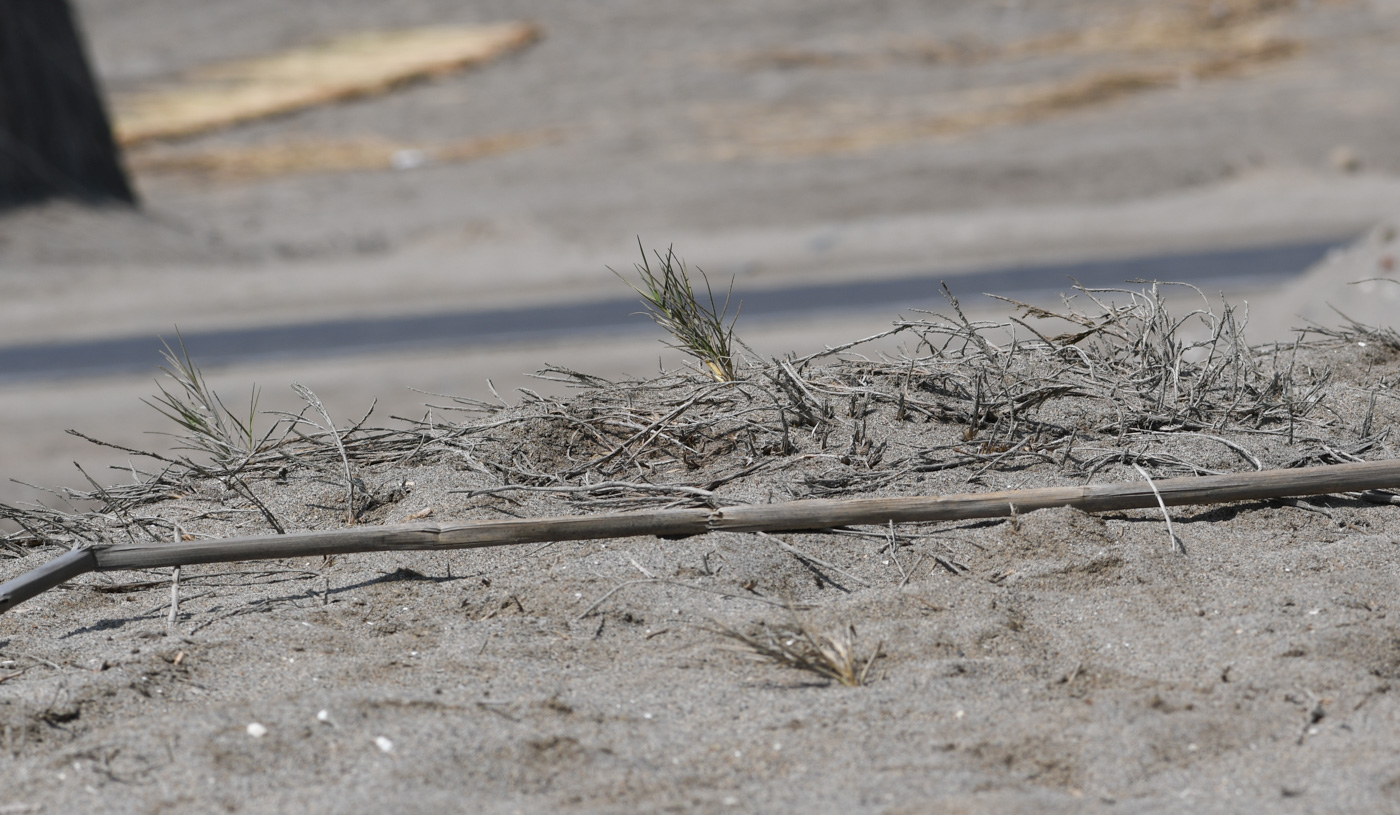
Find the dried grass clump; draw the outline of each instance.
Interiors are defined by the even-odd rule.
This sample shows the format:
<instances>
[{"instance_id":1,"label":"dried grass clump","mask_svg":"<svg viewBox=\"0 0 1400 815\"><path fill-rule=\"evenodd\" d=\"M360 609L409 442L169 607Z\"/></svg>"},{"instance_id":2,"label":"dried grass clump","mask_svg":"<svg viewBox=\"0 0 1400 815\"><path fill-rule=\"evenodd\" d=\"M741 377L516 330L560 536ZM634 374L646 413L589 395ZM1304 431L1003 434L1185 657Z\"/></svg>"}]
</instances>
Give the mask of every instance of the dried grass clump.
<instances>
[{"instance_id":1,"label":"dried grass clump","mask_svg":"<svg viewBox=\"0 0 1400 815\"><path fill-rule=\"evenodd\" d=\"M1339 326L1310 325L1301 331L1305 335L1309 333L1348 344L1357 344L1363 347L1370 344L1400 352L1400 332L1391 327L1367 325L1339 312L1345 323Z\"/></svg>"},{"instance_id":2,"label":"dried grass clump","mask_svg":"<svg viewBox=\"0 0 1400 815\"><path fill-rule=\"evenodd\" d=\"M0 506L0 515L24 527L11 541L61 544L168 540L176 527L207 535L256 534L258 525L284 529L283 516L322 527L387 520L414 468L429 465L457 470L448 499L459 517L527 516L635 509L718 507L795 498L961 492L999 473L994 485L1034 478L1044 485L1074 485L1105 478L1129 481L1159 477L1351 460L1385 448L1394 400L1355 401L1353 383L1336 384L1323 346L1340 347L1339 334L1280 346L1250 347L1236 309L1183 289L1201 304L1179 317L1167 308L1166 286L1077 290L1055 311L1018 303L1019 314L1006 322L971 322L949 292L950 316L921 312L877 335L795 359L735 358L732 321L712 298L698 298L678 260L668 251L650 271L653 290L672 318L714 333L693 349L709 375L682 370L643 380L612 381L551 367L536 376L571 393L552 397L524 388L516 405L457 399L434 405L428 418L387 427L331 422L329 411L306 392L303 414L274 414L272 426L255 436L253 417L228 413L187 356L168 358L177 387L162 389L156 406L178 425L179 447L206 453L210 460L127 449L159 464L153 469L123 468L123 486L62 493L65 500L95 502L96 511ZM864 343L889 336L908 340L898 354L871 359L856 354ZM293 488L302 481L336 488L314 505ZM1351 365L1348 376L1367 377L1369 369Z\"/></svg>"},{"instance_id":3,"label":"dried grass clump","mask_svg":"<svg viewBox=\"0 0 1400 815\"><path fill-rule=\"evenodd\" d=\"M1117 419L1104 430L1223 430L1240 426L1255 430L1308 416L1314 407L1326 377L1300 390L1290 368L1280 368L1277 353L1269 360L1247 344L1244 334L1245 324L1233 307L1223 303L1218 314L1211 310L1207 298L1192 287L1203 303L1180 318L1170 313L1159 283L1142 290L1077 288L1076 298L1066 298L1064 310L1056 312L1001 298L1017 307L1019 316L1011 318L1007 343L994 344L964 319L953 300L959 319L908 323L937 357L955 359L969 366L967 383L990 403L991 411L1007 428L1031 407L1071 395L1093 398L1110 407ZM1024 318L1061 323L1059 334L1037 328ZM974 424L989 414L985 410L970 417ZM1046 362L1039 373L1030 369Z\"/></svg>"},{"instance_id":4,"label":"dried grass clump","mask_svg":"<svg viewBox=\"0 0 1400 815\"><path fill-rule=\"evenodd\" d=\"M814 674L850 687L866 685L873 662L883 655L881 642L866 654L858 648L858 638L854 624L829 635L795 617L792 623L776 626L761 622L754 627L754 634L718 625L713 628L719 634L738 643L742 650L755 656L781 665Z\"/></svg>"}]
</instances>

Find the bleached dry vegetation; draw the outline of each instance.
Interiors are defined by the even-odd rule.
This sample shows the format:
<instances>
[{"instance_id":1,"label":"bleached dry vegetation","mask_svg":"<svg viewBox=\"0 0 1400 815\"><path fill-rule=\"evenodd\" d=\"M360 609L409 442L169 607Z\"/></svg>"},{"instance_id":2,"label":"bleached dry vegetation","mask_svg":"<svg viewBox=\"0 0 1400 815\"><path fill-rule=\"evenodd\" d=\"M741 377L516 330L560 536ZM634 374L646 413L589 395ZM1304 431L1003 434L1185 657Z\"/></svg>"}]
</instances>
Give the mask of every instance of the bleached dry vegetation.
<instances>
[{"instance_id":1,"label":"bleached dry vegetation","mask_svg":"<svg viewBox=\"0 0 1400 815\"><path fill-rule=\"evenodd\" d=\"M699 368L640 381L610 382L576 371L548 367L538 378L575 389L567 399L524 390L518 405L450 398L423 419L388 427L371 424L372 412L339 427L311 389L294 385L305 406L300 413L258 414L254 392L246 412L230 411L186 353L167 350L167 378L152 406L172 422L173 452L129 451L156 466L128 471L125 483L66 494L71 502L96 502L93 512L40 506L0 508L22 531L6 537L8 551L20 555L37 546L243 535L403 520L395 506L414 490L416 467L446 466L457 474L438 504L457 518L568 514L644 508L713 507L796 498L967 492L987 484L1074 484L1355 461L1387 447L1396 405L1389 376L1370 369L1400 352L1394 332L1357 325L1301 333L1293 344L1251 348L1238 311L1188 288L1176 288L1192 309L1174 316L1163 287L1077 291L1056 311L1013 302L1018 314L1005 323L971 322L948 291L949 315L922 313L872 337L801 357L762 360L743 356L725 305L696 295L684 265L669 252L638 268L645 303L679 348L695 356ZM1353 348L1369 366L1341 380L1319 354L1335 348ZM882 539L893 554L917 532L842 530L833 533ZM864 343L902 338L903 353L871 359L860 354ZM812 568L832 566L790 550Z\"/></svg>"}]
</instances>

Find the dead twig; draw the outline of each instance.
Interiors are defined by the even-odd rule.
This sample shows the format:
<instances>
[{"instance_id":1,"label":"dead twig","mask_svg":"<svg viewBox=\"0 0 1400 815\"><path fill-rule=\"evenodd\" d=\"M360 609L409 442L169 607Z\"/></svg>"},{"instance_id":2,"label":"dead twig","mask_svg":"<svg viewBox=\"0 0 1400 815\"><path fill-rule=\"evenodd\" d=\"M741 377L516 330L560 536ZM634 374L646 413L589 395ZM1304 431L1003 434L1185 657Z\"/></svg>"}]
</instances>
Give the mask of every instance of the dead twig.
<instances>
[{"instance_id":1,"label":"dead twig","mask_svg":"<svg viewBox=\"0 0 1400 815\"><path fill-rule=\"evenodd\" d=\"M1183 543L1174 531L1170 515L1159 491L1150 476L1138 465L1134 462L1133 467L1139 472L1152 490L1164 517L1168 534L1173 546L1174 551L1180 554L1185 554L1185 548Z\"/></svg>"}]
</instances>

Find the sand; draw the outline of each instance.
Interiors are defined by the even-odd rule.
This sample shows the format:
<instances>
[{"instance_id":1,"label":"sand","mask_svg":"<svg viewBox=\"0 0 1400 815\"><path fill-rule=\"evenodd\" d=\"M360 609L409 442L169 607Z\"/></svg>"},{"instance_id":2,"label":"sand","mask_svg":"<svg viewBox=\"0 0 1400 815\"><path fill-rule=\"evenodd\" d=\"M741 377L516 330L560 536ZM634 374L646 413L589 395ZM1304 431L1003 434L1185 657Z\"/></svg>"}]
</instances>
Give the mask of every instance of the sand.
<instances>
[{"instance_id":1,"label":"sand","mask_svg":"<svg viewBox=\"0 0 1400 815\"><path fill-rule=\"evenodd\" d=\"M409 86L383 97L330 106L131 153L142 212L92 212L62 204L0 216L0 337L7 347L72 338L117 338L317 320L616 297L624 291L605 267L629 268L637 239L676 249L719 280L735 275L739 290L922 274L951 281L973 308L979 269L1325 239L1347 241L1400 210L1396 50L1389 44L1399 24L1393 2L1229 3L1238 13L1205 32L1210 4L1086 2L951 4L772 3L740 9L628 0L581 7L547 2L245 2L236 7L169 0L78 3L99 78L114 96L160 87L211 63L252 59L365 31L532 20L544 34L536 45L473 71ZM656 370L657 342L636 334L603 342L566 340L324 360L253 361L209 372L228 393L262 384L270 400L300 380L352 414L377 397L386 412L416 411L421 400L409 387L484 397L487 376L509 392L542 363L562 363L612 376ZM0 501L33 501L43 493L10 481L83 487L74 458L99 471L121 463L63 435L70 427L141 445L157 357L146 374L6 385L0 395ZM882 329L901 305L816 320L746 321L763 354L800 353ZM1175 69L1177 85L1139 84L1138 89L971 130L929 135L921 122L1007 111L1114 74L1157 75ZM1190 66L1268 40L1302 43L1302 50L1233 75L1193 77ZM872 146L775 157L785 137L878 132ZM382 170L386 151L462 149L473 158ZM1257 341L1283 337L1297 320L1286 308L1270 323L1251 321ZM1269 289L1226 293L1258 305ZM298 171L285 161L324 147Z\"/></svg>"},{"instance_id":2,"label":"sand","mask_svg":"<svg viewBox=\"0 0 1400 815\"><path fill-rule=\"evenodd\" d=\"M1173 509L1177 553L1156 510L1088 516L1061 508L998 523L900 527L893 552L879 536L783 535L808 561L754 535L622 540L449 554L373 555L185 569L178 622L168 628L169 571L88 576L0 618L0 813L88 811L835 811L892 812L1192 811L1377 812L1400 808L1396 734L1395 507L1344 497ZM975 320L1007 312L975 297L978 268L1363 235L1358 243L1288 285L1226 295L1249 302L1252 341L1286 340L1303 319L1393 326L1392 280L1400 200L1395 3L1228 4L1248 11L1197 52L1153 34L1149 4L766 4L761 10L678 3L178 3L79 3L102 81L115 92L141 91L214 61L245 59L368 29L531 19L544 33L538 45L477 71L132 154L146 208L137 214L57 205L0 216L0 335L6 345L287 322L615 296L639 235L742 287L873 279L920 269L952 281ZM489 376L519 416L543 410L514 389L525 386L576 408L588 393L522 375L551 362L615 379L688 364L649 335L235 366L208 373L233 402L261 382L268 408L297 409L289 382L312 386L344 429L382 396L371 426L424 416L422 389L490 400ZM858 424L839 399L829 443L855 463L826 459L811 426L795 430L798 451L717 491L724 501L786 500L840 482L862 495L954 492L1082 482L1083 466L1015 457L969 481L980 465L861 481L938 444L999 455L956 423L899 420L887 402ZM139 401L155 392L150 374L7 386L0 394L3 477L87 489L72 459L105 484L132 481L118 466L152 464L62 435L65 428L167 454L169 426ZM1337 454L1392 458L1397 356L1382 337L1353 336L1301 353L1294 372L1327 398L1291 445L1278 422L1206 432L1250 449L1267 468ZM356 476L386 499L358 522L394 523L431 508L433 520L604 509L557 495L472 496L455 490L499 486L456 451L357 467ZM413 147L472 143L525 133L517 150L393 171L369 167L236 177L226 159L339 140ZM876 654L867 685L851 688L747 654L717 628L757 634L795 619L833 636L854 628L858 655ZM1164 438L1094 432L1117 419L1085 404L1075 461L1131 450L1153 477L1187 474L1171 457L1217 471L1252 467L1226 445L1180 432ZM336 468L290 468L287 480L253 479L254 489L294 529L344 524L344 485ZM258 509L212 485L190 481L175 500L129 509L204 536L267 532ZM862 312L788 323L739 323L761 357L802 354L884 329L898 314ZM539 423L495 438L473 460L553 462L572 437ZM1117 72L1139 90L1049 111L1043 102ZM685 470L629 473L667 484L739 469L744 449ZM27 546L0 561L5 580L62 550ZM1224 55L1244 60L1236 74L1162 77ZM1285 57L1249 64L1248 38L1302 44ZM1095 482L1140 480L1121 459L1094 472ZM1106 46L1096 32L1127 30L1137 50ZM0 499L17 503L43 494L6 483ZM928 129L949 116L973 128L956 134ZM481 418L435 410L436 427ZM705 384L693 372L671 382L676 393ZM1199 301L1171 293L1178 315Z\"/></svg>"},{"instance_id":3,"label":"sand","mask_svg":"<svg viewBox=\"0 0 1400 815\"><path fill-rule=\"evenodd\" d=\"M84 576L0 618L5 770L12 801L27 807L123 812L217 807L235 811L443 810L690 811L1382 811L1394 805L1397 634L1389 618L1400 517L1394 505L1340 496L1172 509L1174 539L1157 509L1091 515L1063 507L997 520L764 536L718 533L679 540L632 538L438 554L398 553L184 568L176 622L169 624L169 571ZM946 493L1274 468L1393 456L1390 434L1400 410L1389 390L1400 370L1400 344L1391 333L1347 333L1241 354L1227 327L1213 351L1182 356L1178 391L1158 389L1166 345L1140 344L1167 316L1140 295L1133 311L1079 346L1053 352L1031 341L986 352L953 322L913 328L955 342L940 353L876 364L859 358L801 369L801 386L774 366L742 368L738 383L715 383L694 370L616 385L582 379L570 398L441 411L428 424L347 435L356 524L561 515L663 505L757 503L812 497ZM175 471L62 532L24 515L49 540L265 535L272 517L289 529L337 528L347 523L346 483L336 447L322 437L262 453L236 484ZM846 640L866 682L855 688L754 654L731 636L796 638L793 627ZM9 578L56 550L27 544L0 566Z\"/></svg>"}]
</instances>

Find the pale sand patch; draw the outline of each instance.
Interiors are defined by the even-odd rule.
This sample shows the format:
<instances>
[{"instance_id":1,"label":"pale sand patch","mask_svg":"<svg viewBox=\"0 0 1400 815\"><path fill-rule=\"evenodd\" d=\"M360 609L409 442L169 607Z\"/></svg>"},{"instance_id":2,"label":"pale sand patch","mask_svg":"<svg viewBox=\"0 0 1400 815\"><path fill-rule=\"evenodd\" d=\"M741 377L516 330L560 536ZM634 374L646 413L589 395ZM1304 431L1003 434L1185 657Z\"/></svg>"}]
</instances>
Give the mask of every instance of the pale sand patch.
<instances>
[{"instance_id":1,"label":"pale sand patch","mask_svg":"<svg viewBox=\"0 0 1400 815\"><path fill-rule=\"evenodd\" d=\"M1125 100L1144 93L1247 74L1293 58L1303 51L1303 43L1282 33L1295 4L1264 0L1238 0L1228 3L1199 1L1096 14L1073 30L1003 44L910 42L896 37L880 46L822 52L789 47L730 58L747 69L842 68L878 69L900 61L976 65L1071 56L1092 65L1096 58L1110 58L1108 63L1085 68L1071 75L1020 85L993 85L923 98L844 99L812 104L708 105L691 113L706 137L681 151L717 160L792 159L865 152L922 140L953 139L996 128L1024 125ZM1046 62L1046 70L1054 74L1058 66Z\"/></svg>"},{"instance_id":2,"label":"pale sand patch","mask_svg":"<svg viewBox=\"0 0 1400 815\"><path fill-rule=\"evenodd\" d=\"M1012 206L804 223L793 227L754 226L717 231L688 228L641 236L648 247L674 246L679 255L720 283L735 275L738 293L807 284L889 279L917 274L950 281L964 297L982 292L975 275L981 269L1116 258L1338 238L1360 234L1400 208L1400 181L1385 176L1334 176L1314 171L1256 171L1213 185L1105 205ZM634 240L566 240L530 222L510 222L474 230L470 225L426 231L398 252L359 258L251 263L81 263L16 269L0 278L0 342L6 345L145 334L166 336L176 324L188 332L345 318L398 316L625 298L629 293L606 268L629 269L637 257ZM164 225L158 216L92 214L66 210L15 215L12 231L29 240L41 235L55 245L106 242ZM1260 340L1276 336L1261 320L1254 323ZM830 341L832 335L814 331L810 344ZM1234 290L1232 296L1265 294Z\"/></svg>"},{"instance_id":3,"label":"pale sand patch","mask_svg":"<svg viewBox=\"0 0 1400 815\"><path fill-rule=\"evenodd\" d=\"M256 145L203 149L149 148L129 153L128 166L137 174L179 174L213 178L226 181L249 181L284 176L295 173L323 173L372 170L409 170L435 164L461 163L548 143L559 138L554 132L510 133L482 138L439 143L417 142L395 142L377 137L330 139L299 138Z\"/></svg>"},{"instance_id":4,"label":"pale sand patch","mask_svg":"<svg viewBox=\"0 0 1400 815\"><path fill-rule=\"evenodd\" d=\"M148 141L199 134L242 122L332 102L384 93L405 82L446 74L488 61L536 40L542 34L536 26L519 21L486 26L455 27L445 26L399 31L375 31L339 37L326 42L264 57L203 67L170 88L115 96L113 100L115 133L119 142L128 146Z\"/></svg>"}]
</instances>

